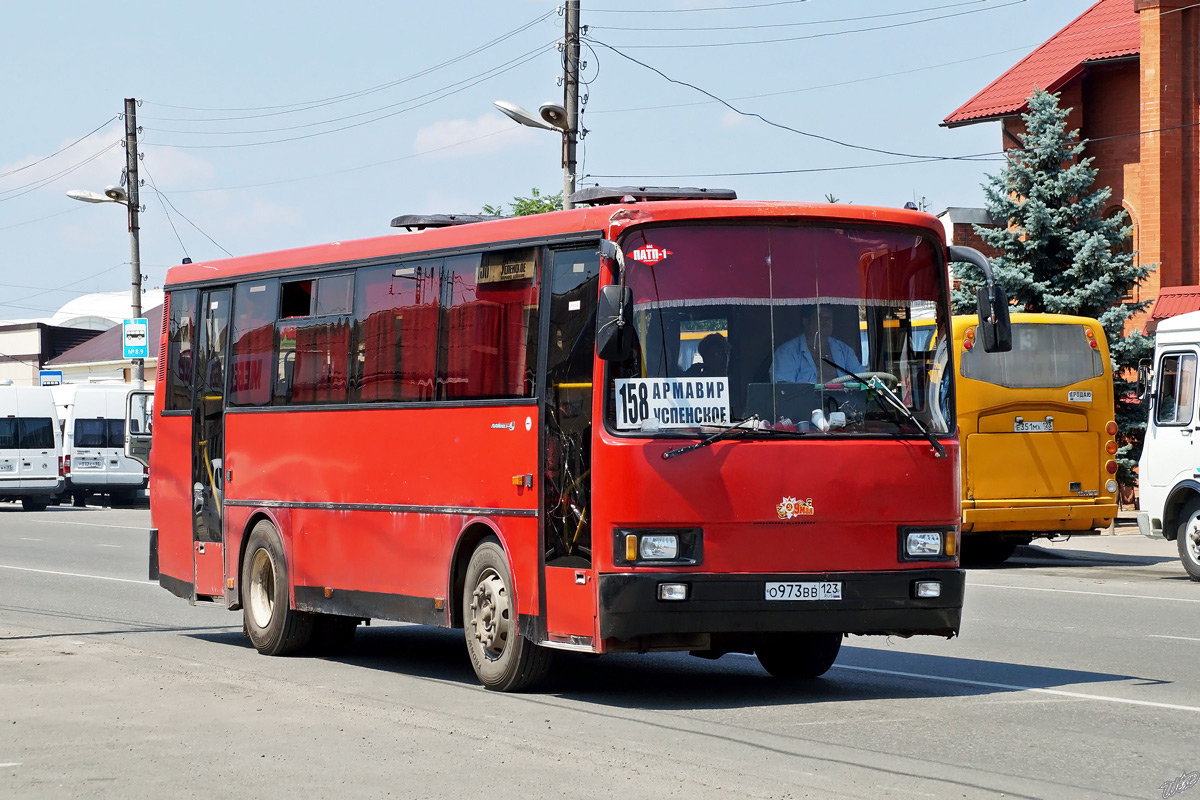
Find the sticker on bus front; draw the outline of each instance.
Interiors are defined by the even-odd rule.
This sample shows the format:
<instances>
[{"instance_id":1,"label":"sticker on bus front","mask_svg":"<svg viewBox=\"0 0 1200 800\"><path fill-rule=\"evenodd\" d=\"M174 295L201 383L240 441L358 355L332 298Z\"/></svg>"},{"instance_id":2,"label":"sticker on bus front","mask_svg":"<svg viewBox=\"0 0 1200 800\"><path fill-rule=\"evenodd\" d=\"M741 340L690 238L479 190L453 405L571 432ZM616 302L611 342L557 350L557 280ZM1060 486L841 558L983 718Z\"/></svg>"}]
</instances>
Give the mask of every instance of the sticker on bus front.
<instances>
[{"instance_id":1,"label":"sticker on bus front","mask_svg":"<svg viewBox=\"0 0 1200 800\"><path fill-rule=\"evenodd\" d=\"M632 259L646 264L652 266L674 254L673 252L665 248L661 248L647 243L647 244L628 253L628 257Z\"/></svg>"},{"instance_id":2,"label":"sticker on bus front","mask_svg":"<svg viewBox=\"0 0 1200 800\"><path fill-rule=\"evenodd\" d=\"M728 378L710 378L616 379L617 408L617 429L622 430L649 430L673 428L692 428L707 425L726 426L731 423L729 400Z\"/></svg>"}]
</instances>

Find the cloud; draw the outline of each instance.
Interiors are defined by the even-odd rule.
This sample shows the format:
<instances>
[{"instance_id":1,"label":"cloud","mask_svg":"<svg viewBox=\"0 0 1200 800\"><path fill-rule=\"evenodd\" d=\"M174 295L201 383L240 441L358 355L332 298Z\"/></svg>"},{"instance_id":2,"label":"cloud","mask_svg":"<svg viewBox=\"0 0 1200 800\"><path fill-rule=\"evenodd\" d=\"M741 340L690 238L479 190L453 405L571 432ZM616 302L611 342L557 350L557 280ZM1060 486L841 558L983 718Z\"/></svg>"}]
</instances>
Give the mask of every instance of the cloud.
<instances>
[{"instance_id":1,"label":"cloud","mask_svg":"<svg viewBox=\"0 0 1200 800\"><path fill-rule=\"evenodd\" d=\"M474 120L460 119L440 121L418 130L414 138L413 153L428 153L431 157L460 158L466 156L489 155L532 140L536 131L523 127L496 112L484 114Z\"/></svg>"}]
</instances>

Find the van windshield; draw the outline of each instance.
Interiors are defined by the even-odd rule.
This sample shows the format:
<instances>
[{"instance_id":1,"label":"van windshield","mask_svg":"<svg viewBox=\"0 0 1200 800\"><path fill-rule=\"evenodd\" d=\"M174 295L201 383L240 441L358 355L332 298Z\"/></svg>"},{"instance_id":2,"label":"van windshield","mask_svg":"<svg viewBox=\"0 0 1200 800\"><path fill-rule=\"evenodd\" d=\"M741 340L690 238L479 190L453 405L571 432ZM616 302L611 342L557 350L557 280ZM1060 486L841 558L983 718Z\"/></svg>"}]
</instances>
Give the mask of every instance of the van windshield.
<instances>
[{"instance_id":1,"label":"van windshield","mask_svg":"<svg viewBox=\"0 0 1200 800\"><path fill-rule=\"evenodd\" d=\"M764 429L837 435L920 434L922 428L941 434L949 430L943 415L931 413L929 400L931 357L927 340L948 325L944 316L945 266L936 240L922 231L840 226L802 226L781 224L680 225L634 229L622 239L627 281L633 293L637 354L612 371L606 412L610 426L623 433L695 435L700 429L725 427L757 417ZM863 382L876 379L886 385L912 414L910 418Z\"/></svg>"}]
</instances>

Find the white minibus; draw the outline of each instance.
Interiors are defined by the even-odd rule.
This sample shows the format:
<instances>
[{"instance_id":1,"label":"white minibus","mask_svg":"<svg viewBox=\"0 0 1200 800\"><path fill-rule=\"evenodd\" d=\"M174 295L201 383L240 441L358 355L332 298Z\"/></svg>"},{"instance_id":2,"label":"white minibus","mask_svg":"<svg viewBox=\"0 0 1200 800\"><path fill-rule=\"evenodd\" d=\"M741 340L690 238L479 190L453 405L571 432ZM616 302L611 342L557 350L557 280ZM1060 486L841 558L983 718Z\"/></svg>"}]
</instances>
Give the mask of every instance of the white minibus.
<instances>
[{"instance_id":1,"label":"white minibus","mask_svg":"<svg viewBox=\"0 0 1200 800\"><path fill-rule=\"evenodd\" d=\"M19 500L26 511L43 511L51 499L61 492L64 484L61 434L52 396L48 388L0 385L0 500Z\"/></svg>"},{"instance_id":2,"label":"white minibus","mask_svg":"<svg viewBox=\"0 0 1200 800\"><path fill-rule=\"evenodd\" d=\"M63 421L64 444L63 448L65 479L64 495L72 498L76 506L84 506L90 496L107 495L112 505L127 505L135 501L146 487L148 476L143 465L124 455L125 407L131 386L124 383L106 384L65 384L53 388L56 403Z\"/></svg>"},{"instance_id":3,"label":"white minibus","mask_svg":"<svg viewBox=\"0 0 1200 800\"><path fill-rule=\"evenodd\" d=\"M1200 360L1200 312L1192 312L1164 320L1158 324L1153 365L1143 364L1138 371L1139 393L1150 398L1147 430L1139 467L1139 530L1146 536L1176 541L1184 568L1194 580L1200 581L1200 466L1200 419L1196 414L1198 364Z\"/></svg>"}]
</instances>

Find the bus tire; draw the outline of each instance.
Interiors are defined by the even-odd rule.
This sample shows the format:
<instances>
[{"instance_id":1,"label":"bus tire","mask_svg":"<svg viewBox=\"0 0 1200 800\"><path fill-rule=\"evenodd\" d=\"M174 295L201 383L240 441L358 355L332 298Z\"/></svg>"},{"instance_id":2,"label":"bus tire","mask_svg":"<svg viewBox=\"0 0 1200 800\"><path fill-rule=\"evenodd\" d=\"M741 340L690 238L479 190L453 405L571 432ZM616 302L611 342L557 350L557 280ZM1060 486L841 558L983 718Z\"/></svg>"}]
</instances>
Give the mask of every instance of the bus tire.
<instances>
[{"instance_id":1,"label":"bus tire","mask_svg":"<svg viewBox=\"0 0 1200 800\"><path fill-rule=\"evenodd\" d=\"M522 635L518 630L516 600L512 587L511 571L504 552L497 539L487 538L478 545L468 564L462 599L465 639L472 666L481 683L488 689L513 692L530 688L544 678L549 668L551 653Z\"/></svg>"},{"instance_id":2,"label":"bus tire","mask_svg":"<svg viewBox=\"0 0 1200 800\"><path fill-rule=\"evenodd\" d=\"M1013 556L1017 547L1020 543L1017 539L983 534L973 534L963 538L961 560L963 566L995 566L1003 563Z\"/></svg>"},{"instance_id":3,"label":"bus tire","mask_svg":"<svg viewBox=\"0 0 1200 800\"><path fill-rule=\"evenodd\" d=\"M1181 521L1177 530L1176 539L1182 565L1192 580L1200 582L1200 498L1192 498L1185 507L1180 517Z\"/></svg>"},{"instance_id":4,"label":"bus tire","mask_svg":"<svg viewBox=\"0 0 1200 800\"><path fill-rule=\"evenodd\" d=\"M758 641L755 650L755 654L763 668L775 678L786 680L807 680L819 677L829 670L839 654L843 636L841 632L807 632L803 633L783 633L771 635Z\"/></svg>"},{"instance_id":5,"label":"bus tire","mask_svg":"<svg viewBox=\"0 0 1200 800\"><path fill-rule=\"evenodd\" d=\"M304 649L312 640L313 626L312 615L291 608L288 571L281 540L275 527L267 520L260 520L251 531L242 565L241 590L245 631L260 654L276 656L292 654Z\"/></svg>"}]
</instances>

